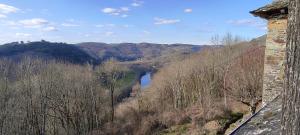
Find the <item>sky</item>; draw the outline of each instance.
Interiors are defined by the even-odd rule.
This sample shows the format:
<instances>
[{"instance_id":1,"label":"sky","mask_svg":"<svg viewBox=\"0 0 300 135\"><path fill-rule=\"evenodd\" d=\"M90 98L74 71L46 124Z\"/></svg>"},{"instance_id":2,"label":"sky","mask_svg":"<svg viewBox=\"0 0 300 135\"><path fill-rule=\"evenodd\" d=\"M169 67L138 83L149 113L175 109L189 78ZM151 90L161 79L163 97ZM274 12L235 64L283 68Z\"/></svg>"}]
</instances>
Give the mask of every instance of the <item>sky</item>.
<instances>
[{"instance_id":1,"label":"sky","mask_svg":"<svg viewBox=\"0 0 300 135\"><path fill-rule=\"evenodd\" d=\"M271 0L0 0L0 44L17 41L36 41L45 40L55 42L77 43L84 42L94 42L117 43L126 42L139 43L143 42L172 44L173 43L198 44L198 45L209 44L212 36L217 34L221 36L227 33L240 36L247 39L251 39L265 34L267 30L266 25L266 21L260 18L252 16L249 11L259 8L271 2Z\"/></svg>"}]
</instances>

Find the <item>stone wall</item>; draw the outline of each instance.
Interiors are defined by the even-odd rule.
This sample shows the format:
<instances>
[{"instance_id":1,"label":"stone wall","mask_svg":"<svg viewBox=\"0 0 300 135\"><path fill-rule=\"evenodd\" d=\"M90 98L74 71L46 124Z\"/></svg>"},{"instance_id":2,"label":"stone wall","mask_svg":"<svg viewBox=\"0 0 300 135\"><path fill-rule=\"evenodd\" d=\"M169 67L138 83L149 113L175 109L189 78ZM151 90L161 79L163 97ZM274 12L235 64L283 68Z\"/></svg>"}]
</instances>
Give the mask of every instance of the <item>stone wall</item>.
<instances>
[{"instance_id":1,"label":"stone wall","mask_svg":"<svg viewBox=\"0 0 300 135\"><path fill-rule=\"evenodd\" d=\"M287 19L270 19L268 23L268 32L266 44L265 55L264 72L263 93L263 104L269 103L271 101L276 97L283 91L284 73L284 62L285 58L286 40Z\"/></svg>"}]
</instances>

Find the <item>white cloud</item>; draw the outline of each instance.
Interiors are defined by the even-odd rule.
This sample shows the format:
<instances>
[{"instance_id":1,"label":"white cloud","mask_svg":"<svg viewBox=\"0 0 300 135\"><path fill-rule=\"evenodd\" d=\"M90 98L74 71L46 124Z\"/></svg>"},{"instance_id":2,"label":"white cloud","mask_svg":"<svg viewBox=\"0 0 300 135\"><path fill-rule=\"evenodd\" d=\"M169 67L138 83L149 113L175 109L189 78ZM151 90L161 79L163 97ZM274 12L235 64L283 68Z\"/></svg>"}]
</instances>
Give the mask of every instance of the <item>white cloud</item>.
<instances>
[{"instance_id":1,"label":"white cloud","mask_svg":"<svg viewBox=\"0 0 300 135\"><path fill-rule=\"evenodd\" d=\"M133 2L135 3L130 4L135 7L139 7L141 5L139 3Z\"/></svg>"},{"instance_id":2,"label":"white cloud","mask_svg":"<svg viewBox=\"0 0 300 135\"><path fill-rule=\"evenodd\" d=\"M117 25L113 24L107 24L107 26L111 27L115 27Z\"/></svg>"},{"instance_id":3,"label":"white cloud","mask_svg":"<svg viewBox=\"0 0 300 135\"><path fill-rule=\"evenodd\" d=\"M135 2L131 3L131 6L136 7L142 6L143 2L144 1L133 1Z\"/></svg>"},{"instance_id":4,"label":"white cloud","mask_svg":"<svg viewBox=\"0 0 300 135\"><path fill-rule=\"evenodd\" d=\"M60 25L67 27L77 27L81 25L70 23L63 23Z\"/></svg>"},{"instance_id":5,"label":"white cloud","mask_svg":"<svg viewBox=\"0 0 300 135\"><path fill-rule=\"evenodd\" d=\"M181 21L178 19L170 19L158 18L154 18L155 22L153 23L157 25L172 24L178 23Z\"/></svg>"},{"instance_id":6,"label":"white cloud","mask_svg":"<svg viewBox=\"0 0 300 135\"><path fill-rule=\"evenodd\" d=\"M58 29L52 26L51 26L44 28L43 31L57 31Z\"/></svg>"},{"instance_id":7,"label":"white cloud","mask_svg":"<svg viewBox=\"0 0 300 135\"><path fill-rule=\"evenodd\" d=\"M23 28L21 27L28 28L39 29L43 31L55 31L57 30L56 27L53 26L56 24L51 23L47 20L39 18L34 18L32 19L21 20L17 21L5 20L0 21L0 25L1 24L5 26L9 26L7 27L14 29L18 29Z\"/></svg>"},{"instance_id":8,"label":"white cloud","mask_svg":"<svg viewBox=\"0 0 300 135\"><path fill-rule=\"evenodd\" d=\"M128 17L129 16L125 13L129 13L127 12L131 9L127 7L122 7L117 9L115 8L106 8L102 9L102 12L106 14L117 16L120 16L124 18L124 17Z\"/></svg>"},{"instance_id":9,"label":"white cloud","mask_svg":"<svg viewBox=\"0 0 300 135\"><path fill-rule=\"evenodd\" d=\"M27 37L31 36L31 34L25 33L16 33L15 35L18 37Z\"/></svg>"},{"instance_id":10,"label":"white cloud","mask_svg":"<svg viewBox=\"0 0 300 135\"><path fill-rule=\"evenodd\" d=\"M127 7L121 7L121 11L125 12L129 11L129 8Z\"/></svg>"},{"instance_id":11,"label":"white cloud","mask_svg":"<svg viewBox=\"0 0 300 135\"><path fill-rule=\"evenodd\" d=\"M0 15L0 20L2 18L6 18L8 16L1 14Z\"/></svg>"},{"instance_id":12,"label":"white cloud","mask_svg":"<svg viewBox=\"0 0 300 135\"><path fill-rule=\"evenodd\" d=\"M122 25L110 24L98 24L96 25L95 26L95 27L100 28L106 28L110 29L115 28L129 28L134 27L134 25L126 24Z\"/></svg>"},{"instance_id":13,"label":"white cloud","mask_svg":"<svg viewBox=\"0 0 300 135\"><path fill-rule=\"evenodd\" d=\"M231 20L227 21L227 23L235 25L253 25L251 24L256 23L256 20L250 19L242 19L238 20Z\"/></svg>"},{"instance_id":14,"label":"white cloud","mask_svg":"<svg viewBox=\"0 0 300 135\"><path fill-rule=\"evenodd\" d=\"M1 4L0 2L0 13L7 14L11 13L15 13L20 10L21 9L19 9L15 7L4 4Z\"/></svg>"},{"instance_id":15,"label":"white cloud","mask_svg":"<svg viewBox=\"0 0 300 135\"><path fill-rule=\"evenodd\" d=\"M40 27L45 25L49 23L47 20L39 18L33 18L35 19L22 20L18 22L25 27L36 28L40 28Z\"/></svg>"},{"instance_id":16,"label":"white cloud","mask_svg":"<svg viewBox=\"0 0 300 135\"><path fill-rule=\"evenodd\" d=\"M146 35L148 35L152 33L146 30L145 30L142 32Z\"/></svg>"},{"instance_id":17,"label":"white cloud","mask_svg":"<svg viewBox=\"0 0 300 135\"><path fill-rule=\"evenodd\" d=\"M191 9L185 9L184 12L186 13L190 13L194 11Z\"/></svg>"},{"instance_id":18,"label":"white cloud","mask_svg":"<svg viewBox=\"0 0 300 135\"><path fill-rule=\"evenodd\" d=\"M114 12L116 13L112 13L111 15L118 16L121 14L118 12Z\"/></svg>"},{"instance_id":19,"label":"white cloud","mask_svg":"<svg viewBox=\"0 0 300 135\"><path fill-rule=\"evenodd\" d=\"M110 36L114 35L114 32L107 32L106 31L105 36Z\"/></svg>"},{"instance_id":20,"label":"white cloud","mask_svg":"<svg viewBox=\"0 0 300 135\"><path fill-rule=\"evenodd\" d=\"M237 20L228 20L227 23L232 25L239 26L248 26L255 27L262 30L266 30L266 22L264 21L252 19L241 19Z\"/></svg>"},{"instance_id":21,"label":"white cloud","mask_svg":"<svg viewBox=\"0 0 300 135\"><path fill-rule=\"evenodd\" d=\"M259 27L259 29L263 30L267 30L268 29L267 26L263 26L265 27Z\"/></svg>"},{"instance_id":22,"label":"white cloud","mask_svg":"<svg viewBox=\"0 0 300 135\"><path fill-rule=\"evenodd\" d=\"M116 27L116 25L114 24L97 24L99 25L94 25L99 28L110 27Z\"/></svg>"},{"instance_id":23,"label":"white cloud","mask_svg":"<svg viewBox=\"0 0 300 135\"><path fill-rule=\"evenodd\" d=\"M11 26L16 27L14 26L19 26L18 22L6 20L3 20L3 22L2 20L0 24L7 26Z\"/></svg>"},{"instance_id":24,"label":"white cloud","mask_svg":"<svg viewBox=\"0 0 300 135\"><path fill-rule=\"evenodd\" d=\"M105 8L101 11L104 13L106 13L110 14L118 11L116 10L118 9L110 8Z\"/></svg>"},{"instance_id":25,"label":"white cloud","mask_svg":"<svg viewBox=\"0 0 300 135\"><path fill-rule=\"evenodd\" d=\"M82 22L78 22L74 19L69 19L67 20L61 24L61 26L68 27L79 27L81 23Z\"/></svg>"}]
</instances>

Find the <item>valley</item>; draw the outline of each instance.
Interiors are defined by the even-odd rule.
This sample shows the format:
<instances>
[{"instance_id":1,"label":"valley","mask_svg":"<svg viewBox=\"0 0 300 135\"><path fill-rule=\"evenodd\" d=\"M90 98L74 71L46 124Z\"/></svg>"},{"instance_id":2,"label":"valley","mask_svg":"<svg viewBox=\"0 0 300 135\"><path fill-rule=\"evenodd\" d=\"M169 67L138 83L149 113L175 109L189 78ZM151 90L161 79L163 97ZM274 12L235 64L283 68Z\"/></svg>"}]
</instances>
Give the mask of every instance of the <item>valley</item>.
<instances>
[{"instance_id":1,"label":"valley","mask_svg":"<svg viewBox=\"0 0 300 135\"><path fill-rule=\"evenodd\" d=\"M171 61L176 58L178 60L185 58L183 57L199 51L204 48L207 48L208 46L176 44L166 45L168 44L160 44L142 43L138 44L130 43L113 44L97 43L93 43L91 42L75 44L58 43L54 43L46 41L41 41L24 43L23 41L21 42L14 42L5 44L0 46L0 58L5 59L9 59L16 62L21 61L25 57L44 60L49 61L59 61L63 63L69 63L85 65L85 64L89 64L93 66L96 66L110 59L115 59L121 62L120 64L128 68L129 68L129 72L125 75L126 77L118 82L118 86L119 91L117 93L118 101L120 102L124 99L131 96L130 95L133 85L137 83L141 83L142 90L149 82L149 76L145 80L145 75L150 75L148 73L158 69Z\"/></svg>"},{"instance_id":2,"label":"valley","mask_svg":"<svg viewBox=\"0 0 300 135\"><path fill-rule=\"evenodd\" d=\"M259 87L249 82L242 85L235 85L238 80L246 82L254 77L256 81L260 81L259 76L253 76L262 73L259 67L261 63L261 50L253 54L252 49L256 50L264 46L265 36L248 41L238 42L231 46L222 46L218 45L212 46L146 44L114 44L92 43L76 44L52 43L47 41L23 43L11 43L0 46L0 56L3 66L2 75L9 80L7 84L15 87L7 87L17 95L21 94L16 88L21 81L27 87L26 91L44 91L47 93L32 93L27 96L37 96L44 94L51 96L46 103L49 107L59 102L63 105L68 100L73 101L69 105L77 108L60 111L72 111L67 115L72 115L73 119L67 120L64 116L60 116L65 122L80 121L84 123L65 129L56 129L66 132L74 133L81 124L98 127L92 122L83 122L91 117L99 117L100 127L99 134L108 134L112 131L116 134L165 134L180 133L185 134L193 132L212 133L223 134L234 123L250 112L251 106L247 103L254 99L246 97L237 90L247 87ZM258 89L250 89L249 93L254 92L255 102L260 103L260 88ZM30 103L31 101L44 103L44 98L26 98L24 102ZM93 113L102 108L101 113L90 116L87 113ZM59 113L59 105L58 108L49 108L52 112ZM247 76L244 76L238 72L247 72ZM61 76L60 81L63 85L59 84L57 76ZM8 66L19 65L9 70ZM80 113L76 110L88 109ZM211 128L208 124L217 124ZM77 105L85 104L87 108ZM224 85L223 78L228 80ZM56 119L48 116L51 121ZM62 98L59 93L65 93ZM17 97L10 100L20 100ZM177 115L180 116L175 119L171 119ZM50 79L55 75L57 79ZM35 111L42 111L43 107ZM228 71L228 65L232 67ZM210 71L211 67L216 71ZM249 57L247 51L251 52ZM96 107L94 112L92 106ZM79 114L82 118L75 116ZM227 61L224 64L224 57ZM34 78L39 78L37 82ZM214 86L210 88L208 84ZM64 97L69 94L67 99ZM32 104L31 107L38 105ZM112 125L113 130L109 129ZM43 117L35 116L41 119ZM76 85L72 85L76 81ZM94 94L97 90L98 94ZM128 131L125 129L133 129Z\"/></svg>"},{"instance_id":3,"label":"valley","mask_svg":"<svg viewBox=\"0 0 300 135\"><path fill-rule=\"evenodd\" d=\"M36 0L1 0L0 5L0 135L251 135L280 134L285 135L298 134L300 117L297 113L300 107L297 97L300 97L298 85L300 83L298 67L299 67L300 49L298 48L300 3L295 0L253 0L249 1L191 0L187 1L181 0L77 0L73 1L51 0L46 1Z\"/></svg>"}]
</instances>

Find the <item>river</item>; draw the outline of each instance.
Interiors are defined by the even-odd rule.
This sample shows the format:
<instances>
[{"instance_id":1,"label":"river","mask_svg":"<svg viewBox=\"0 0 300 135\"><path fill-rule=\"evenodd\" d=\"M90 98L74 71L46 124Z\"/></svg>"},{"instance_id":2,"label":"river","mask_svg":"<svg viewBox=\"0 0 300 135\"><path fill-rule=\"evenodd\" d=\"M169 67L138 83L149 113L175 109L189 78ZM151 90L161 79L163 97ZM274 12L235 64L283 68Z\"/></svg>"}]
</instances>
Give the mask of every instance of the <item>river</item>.
<instances>
[{"instance_id":1,"label":"river","mask_svg":"<svg viewBox=\"0 0 300 135\"><path fill-rule=\"evenodd\" d=\"M140 84L141 84L141 88L142 90L148 87L151 83L151 73L149 72L147 73L141 77Z\"/></svg>"}]
</instances>

